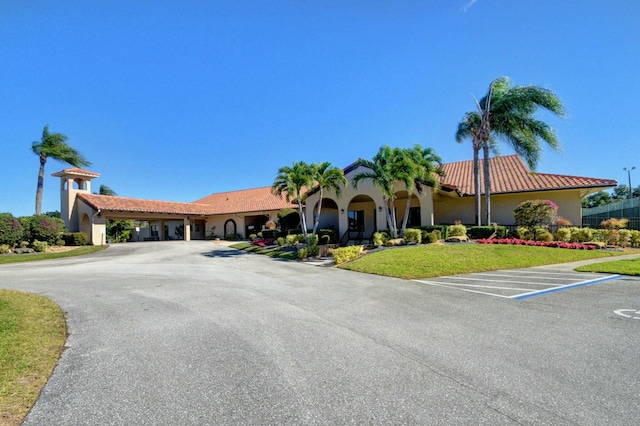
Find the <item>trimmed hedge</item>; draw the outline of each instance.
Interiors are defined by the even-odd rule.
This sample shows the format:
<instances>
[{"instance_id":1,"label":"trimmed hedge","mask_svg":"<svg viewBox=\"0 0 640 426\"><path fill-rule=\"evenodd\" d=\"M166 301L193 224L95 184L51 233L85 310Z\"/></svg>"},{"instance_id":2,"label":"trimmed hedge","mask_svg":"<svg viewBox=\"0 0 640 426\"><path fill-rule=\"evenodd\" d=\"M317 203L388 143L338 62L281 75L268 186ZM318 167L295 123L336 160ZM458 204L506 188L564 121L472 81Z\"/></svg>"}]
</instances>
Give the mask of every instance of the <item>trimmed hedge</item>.
<instances>
[{"instance_id":1,"label":"trimmed hedge","mask_svg":"<svg viewBox=\"0 0 640 426\"><path fill-rule=\"evenodd\" d=\"M334 258L336 265L343 263L347 261L355 259L359 257L362 251L361 246L351 246L347 247L337 248L332 251L332 255Z\"/></svg>"},{"instance_id":2,"label":"trimmed hedge","mask_svg":"<svg viewBox=\"0 0 640 426\"><path fill-rule=\"evenodd\" d=\"M448 226L446 225L435 225L433 226L421 226L420 229L426 231L430 233L434 231L439 231L440 233L440 239L446 239L448 236Z\"/></svg>"},{"instance_id":3,"label":"trimmed hedge","mask_svg":"<svg viewBox=\"0 0 640 426\"><path fill-rule=\"evenodd\" d=\"M86 233L80 232L76 232L74 233L61 233L60 239L64 241L65 245L70 246L80 246L88 244L88 237Z\"/></svg>"},{"instance_id":4,"label":"trimmed hedge","mask_svg":"<svg viewBox=\"0 0 640 426\"><path fill-rule=\"evenodd\" d=\"M488 238L496 232L496 238L506 238L508 233L508 228L504 226L498 226L496 231L492 226L472 226L467 228L467 234L470 239L483 239Z\"/></svg>"},{"instance_id":5,"label":"trimmed hedge","mask_svg":"<svg viewBox=\"0 0 640 426\"><path fill-rule=\"evenodd\" d=\"M403 237L407 243L415 243L420 244L422 240L422 231L419 229L411 228L407 228L404 233Z\"/></svg>"}]
</instances>

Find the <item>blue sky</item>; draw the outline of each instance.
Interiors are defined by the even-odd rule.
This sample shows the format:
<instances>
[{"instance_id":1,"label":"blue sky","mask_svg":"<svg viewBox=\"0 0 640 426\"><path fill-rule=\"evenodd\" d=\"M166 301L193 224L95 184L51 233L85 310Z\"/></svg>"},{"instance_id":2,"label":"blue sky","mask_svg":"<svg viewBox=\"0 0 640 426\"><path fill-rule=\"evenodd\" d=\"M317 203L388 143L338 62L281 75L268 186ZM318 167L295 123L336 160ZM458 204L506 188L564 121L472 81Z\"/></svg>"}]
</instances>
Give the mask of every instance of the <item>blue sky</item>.
<instances>
[{"instance_id":1,"label":"blue sky","mask_svg":"<svg viewBox=\"0 0 640 426\"><path fill-rule=\"evenodd\" d=\"M31 142L39 139L45 124L69 137L69 142L93 163L91 170L101 173L92 189L104 183L123 196L189 202L212 193L271 185L279 167L300 160L311 162L328 161L341 168L361 157L370 159L382 145L409 147L417 143L435 148L446 163L472 159L471 143L456 144L454 130L466 111L474 109L473 95L481 97L495 77L508 75L516 85L536 84L555 90L569 111L566 120L540 115L556 128L564 152L545 151L537 171L627 180L623 167L639 166L640 125L637 103L640 98L640 1L554 0L290 1L38 1L0 1L0 168L5 182L0 187L0 211L20 216L33 214L39 161L31 151ZM51 160L46 165L43 211L59 210L58 180L49 175L67 166ZM633 186L640 184L640 170L632 174ZM511 153L505 145L499 153Z\"/></svg>"}]
</instances>

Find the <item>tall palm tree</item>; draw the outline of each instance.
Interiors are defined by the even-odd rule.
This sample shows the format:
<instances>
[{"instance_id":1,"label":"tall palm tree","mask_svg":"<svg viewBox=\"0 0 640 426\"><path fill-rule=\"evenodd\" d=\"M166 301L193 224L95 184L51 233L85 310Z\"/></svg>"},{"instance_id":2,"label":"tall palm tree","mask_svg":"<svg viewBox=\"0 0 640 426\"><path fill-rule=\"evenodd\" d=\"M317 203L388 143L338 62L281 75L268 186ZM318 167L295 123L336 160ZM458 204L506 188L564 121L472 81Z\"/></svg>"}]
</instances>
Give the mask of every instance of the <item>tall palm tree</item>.
<instances>
[{"instance_id":1,"label":"tall palm tree","mask_svg":"<svg viewBox=\"0 0 640 426\"><path fill-rule=\"evenodd\" d=\"M304 204L306 197L305 190L312 187L313 183L313 170L311 166L304 162L293 162L292 167L284 166L280 168L272 186L272 192L282 197L284 193L285 199L289 202L292 200L297 203L299 212L301 229L305 240L308 244L308 235L306 223L306 219L304 213Z\"/></svg>"},{"instance_id":2,"label":"tall palm tree","mask_svg":"<svg viewBox=\"0 0 640 426\"><path fill-rule=\"evenodd\" d=\"M116 196L117 196L117 194L114 190L109 187L105 185L100 185L99 190L99 195Z\"/></svg>"},{"instance_id":3,"label":"tall palm tree","mask_svg":"<svg viewBox=\"0 0 640 426\"><path fill-rule=\"evenodd\" d=\"M408 188L414 183L412 177L413 173L412 168L413 166L400 149L393 149L386 145L379 149L378 153L370 160L361 159L356 163L356 167L364 167L370 170L359 173L353 177L353 184L356 189L359 182L363 180L369 180L381 190L383 201L383 209L389 230L393 238L398 238L397 222L395 214L395 199L397 198L394 189L394 183L398 180L403 181Z\"/></svg>"},{"instance_id":4,"label":"tall palm tree","mask_svg":"<svg viewBox=\"0 0 640 426\"><path fill-rule=\"evenodd\" d=\"M404 235L408 221L411 204L411 200L414 190L421 194L423 193L426 186L430 186L437 189L440 184L439 177L444 177L445 175L442 165L442 161L434 149L430 148L422 149L421 145L417 144L411 149L405 149L404 154L409 161L413 164L412 170L413 172L411 186L407 188L407 203L401 228L400 235Z\"/></svg>"},{"instance_id":5,"label":"tall palm tree","mask_svg":"<svg viewBox=\"0 0 640 426\"><path fill-rule=\"evenodd\" d=\"M312 233L313 238L316 234L319 225L323 198L323 189L332 189L335 193L337 197L341 196L342 187L346 185L347 183L343 170L333 166L332 167L330 162L323 162L323 163L311 165L313 179L319 191L319 199L314 221L314 225Z\"/></svg>"},{"instance_id":6,"label":"tall palm tree","mask_svg":"<svg viewBox=\"0 0 640 426\"><path fill-rule=\"evenodd\" d=\"M32 150L40 159L36 197L35 214L40 216L42 202L44 178L44 170L46 162L49 157L53 159L70 165L76 167L86 167L92 165L85 157L72 147L66 143L68 139L66 135L59 133L50 133L48 124L43 129L42 137L40 141L34 141L32 144Z\"/></svg>"},{"instance_id":7,"label":"tall palm tree","mask_svg":"<svg viewBox=\"0 0 640 426\"><path fill-rule=\"evenodd\" d=\"M490 175L489 164L490 150L495 147L499 140L511 146L517 154L525 160L531 170L535 170L542 151L541 141L545 143L554 150L560 150L560 144L553 128L546 123L535 118L534 114L540 107L562 118L565 113L563 105L555 93L548 89L537 86L513 86L509 78L502 76L492 82L486 95L480 101L476 101L477 110L466 113L463 119L458 125L456 139L458 143L471 138L474 155L474 180L476 219L477 225L481 224L480 200L479 151L483 150L483 159L485 194L485 219L488 226L491 220L490 195Z\"/></svg>"}]
</instances>

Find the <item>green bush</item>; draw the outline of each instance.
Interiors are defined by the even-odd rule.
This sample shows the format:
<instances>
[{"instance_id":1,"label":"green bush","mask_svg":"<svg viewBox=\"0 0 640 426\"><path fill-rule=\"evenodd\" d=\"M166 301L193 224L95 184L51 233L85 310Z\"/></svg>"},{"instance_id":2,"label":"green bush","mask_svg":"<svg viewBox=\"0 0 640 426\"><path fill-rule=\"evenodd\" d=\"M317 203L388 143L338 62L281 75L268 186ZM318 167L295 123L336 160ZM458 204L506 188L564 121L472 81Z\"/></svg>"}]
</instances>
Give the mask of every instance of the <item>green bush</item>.
<instances>
[{"instance_id":1,"label":"green bush","mask_svg":"<svg viewBox=\"0 0 640 426\"><path fill-rule=\"evenodd\" d=\"M10 213L0 213L0 244L5 244L11 247L15 246L18 242L22 240L23 236L23 227L18 219L17 219Z\"/></svg>"},{"instance_id":2,"label":"green bush","mask_svg":"<svg viewBox=\"0 0 640 426\"><path fill-rule=\"evenodd\" d=\"M372 237L372 242L374 246L378 247L382 246L389 240L389 236L386 233L382 232L375 232Z\"/></svg>"},{"instance_id":3,"label":"green bush","mask_svg":"<svg viewBox=\"0 0 640 426\"><path fill-rule=\"evenodd\" d=\"M298 241L298 237L297 234L290 234L285 237L286 244L289 246L293 246L297 245Z\"/></svg>"},{"instance_id":4,"label":"green bush","mask_svg":"<svg viewBox=\"0 0 640 426\"><path fill-rule=\"evenodd\" d=\"M339 238L338 234L334 229L326 228L322 228L317 231L317 235L320 237L320 241L323 241L323 245L324 244L334 244L338 243ZM324 242L325 241L328 236L328 241Z\"/></svg>"},{"instance_id":5,"label":"green bush","mask_svg":"<svg viewBox=\"0 0 640 426\"><path fill-rule=\"evenodd\" d=\"M7 244L0 244L0 254L7 254L11 252L11 247Z\"/></svg>"},{"instance_id":6,"label":"green bush","mask_svg":"<svg viewBox=\"0 0 640 426\"><path fill-rule=\"evenodd\" d=\"M447 231L447 238L457 236L466 236L467 234L467 230L466 226L460 223L456 223L456 224L448 226Z\"/></svg>"},{"instance_id":7,"label":"green bush","mask_svg":"<svg viewBox=\"0 0 640 426\"><path fill-rule=\"evenodd\" d=\"M319 241L319 236L316 234L317 235L309 236L309 245L312 246L317 246Z\"/></svg>"},{"instance_id":8,"label":"green bush","mask_svg":"<svg viewBox=\"0 0 640 426\"><path fill-rule=\"evenodd\" d=\"M61 233L65 231L64 223L61 219L52 217L45 215L39 215L35 216L27 216L18 218L23 228L23 238L31 242L38 240L53 244L58 240Z\"/></svg>"},{"instance_id":9,"label":"green bush","mask_svg":"<svg viewBox=\"0 0 640 426\"><path fill-rule=\"evenodd\" d=\"M230 241L238 241L242 239L241 235L236 233L228 233L230 234L225 234L224 239Z\"/></svg>"},{"instance_id":10,"label":"green bush","mask_svg":"<svg viewBox=\"0 0 640 426\"><path fill-rule=\"evenodd\" d=\"M56 241L56 246L65 246L65 240L61 239L60 239Z\"/></svg>"},{"instance_id":11,"label":"green bush","mask_svg":"<svg viewBox=\"0 0 640 426\"><path fill-rule=\"evenodd\" d=\"M65 245L72 246L80 246L88 244L88 237L86 233L80 232L74 233L63 233L60 238L65 241Z\"/></svg>"},{"instance_id":12,"label":"green bush","mask_svg":"<svg viewBox=\"0 0 640 426\"><path fill-rule=\"evenodd\" d=\"M472 226L467 229L467 234L470 239L482 239L491 237L496 232L496 238L507 238L508 229L504 226L498 226L497 229L492 226Z\"/></svg>"},{"instance_id":13,"label":"green bush","mask_svg":"<svg viewBox=\"0 0 640 426\"><path fill-rule=\"evenodd\" d=\"M351 246L347 247L337 248L332 251L332 255L334 258L336 264L340 264L350 260L357 259L360 255L362 250L360 246Z\"/></svg>"},{"instance_id":14,"label":"green bush","mask_svg":"<svg viewBox=\"0 0 640 426\"><path fill-rule=\"evenodd\" d=\"M407 243L413 243L420 244L422 240L422 232L420 229L410 228L406 228L403 237Z\"/></svg>"},{"instance_id":15,"label":"green bush","mask_svg":"<svg viewBox=\"0 0 640 426\"><path fill-rule=\"evenodd\" d=\"M582 232L586 229L590 229L589 235L592 237L588 240L584 240L583 238L580 238L580 240L589 241L594 241L603 242L608 244L609 242L610 237L610 233L608 230L602 229L598 229L582 228ZM584 242L582 241L577 241L580 242Z\"/></svg>"},{"instance_id":16,"label":"green bush","mask_svg":"<svg viewBox=\"0 0 640 426\"><path fill-rule=\"evenodd\" d=\"M637 248L640 247L640 231L636 230L631 230L630 239L629 243L631 247Z\"/></svg>"},{"instance_id":17,"label":"green bush","mask_svg":"<svg viewBox=\"0 0 640 426\"><path fill-rule=\"evenodd\" d=\"M630 243L631 231L627 229L620 229L618 232L618 245L622 247L626 247L630 245Z\"/></svg>"},{"instance_id":18,"label":"green bush","mask_svg":"<svg viewBox=\"0 0 640 426\"><path fill-rule=\"evenodd\" d=\"M42 241L35 240L32 244L34 251L42 253L46 253L48 247L48 243L46 241Z\"/></svg>"},{"instance_id":19,"label":"green bush","mask_svg":"<svg viewBox=\"0 0 640 426\"><path fill-rule=\"evenodd\" d=\"M428 232L424 230L422 232L422 244L428 244L433 243L438 241L437 237L436 236L436 231Z\"/></svg>"},{"instance_id":20,"label":"green bush","mask_svg":"<svg viewBox=\"0 0 640 426\"><path fill-rule=\"evenodd\" d=\"M406 245L407 243L405 239L401 238L396 238L398 239L391 239L387 241L386 241L384 245L387 247L400 246Z\"/></svg>"},{"instance_id":21,"label":"green bush","mask_svg":"<svg viewBox=\"0 0 640 426\"><path fill-rule=\"evenodd\" d=\"M305 243L305 239L303 234L299 234L295 236L297 237L297 242L301 244Z\"/></svg>"},{"instance_id":22,"label":"green bush","mask_svg":"<svg viewBox=\"0 0 640 426\"><path fill-rule=\"evenodd\" d=\"M526 240L532 240L533 238L533 234L531 230L529 228L525 227L518 227L517 230L517 234L519 239Z\"/></svg>"},{"instance_id":23,"label":"green bush","mask_svg":"<svg viewBox=\"0 0 640 426\"><path fill-rule=\"evenodd\" d=\"M253 241L254 240L258 237L258 235L254 233L253 233L249 235L249 240Z\"/></svg>"},{"instance_id":24,"label":"green bush","mask_svg":"<svg viewBox=\"0 0 640 426\"><path fill-rule=\"evenodd\" d=\"M29 246L29 242L27 241L23 241L20 243L20 247L23 248L27 248Z\"/></svg>"},{"instance_id":25,"label":"green bush","mask_svg":"<svg viewBox=\"0 0 640 426\"><path fill-rule=\"evenodd\" d=\"M559 228L556 232L556 238L558 241L567 243L571 241L571 239L572 233L571 228L562 227L564 228Z\"/></svg>"},{"instance_id":26,"label":"green bush","mask_svg":"<svg viewBox=\"0 0 640 426\"><path fill-rule=\"evenodd\" d=\"M535 229L535 239L538 241L549 242L554 241L554 236L548 229L540 227Z\"/></svg>"},{"instance_id":27,"label":"green bush","mask_svg":"<svg viewBox=\"0 0 640 426\"><path fill-rule=\"evenodd\" d=\"M448 237L447 232L448 227L445 225L436 225L432 226L421 226L420 229L426 231L430 233L435 231L439 232L440 236L439 236L438 240Z\"/></svg>"},{"instance_id":28,"label":"green bush","mask_svg":"<svg viewBox=\"0 0 640 426\"><path fill-rule=\"evenodd\" d=\"M298 250L298 258L301 259L305 259L310 257L314 257L318 256L319 252L319 247L316 245L309 245Z\"/></svg>"},{"instance_id":29,"label":"green bush","mask_svg":"<svg viewBox=\"0 0 640 426\"><path fill-rule=\"evenodd\" d=\"M276 241L279 247L280 246L284 246L286 243L286 241L284 237L278 237Z\"/></svg>"}]
</instances>

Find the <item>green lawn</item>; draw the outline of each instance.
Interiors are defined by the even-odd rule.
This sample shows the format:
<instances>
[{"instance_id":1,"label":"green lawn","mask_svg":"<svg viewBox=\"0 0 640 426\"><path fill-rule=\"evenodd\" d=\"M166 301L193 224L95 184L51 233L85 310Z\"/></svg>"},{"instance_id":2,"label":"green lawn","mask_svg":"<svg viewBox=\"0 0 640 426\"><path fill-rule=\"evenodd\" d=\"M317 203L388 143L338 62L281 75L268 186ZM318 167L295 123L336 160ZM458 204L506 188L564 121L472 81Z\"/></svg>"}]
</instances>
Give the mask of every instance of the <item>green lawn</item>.
<instances>
[{"instance_id":1,"label":"green lawn","mask_svg":"<svg viewBox=\"0 0 640 426\"><path fill-rule=\"evenodd\" d=\"M576 268L576 271L585 272L591 272L608 273L626 275L640 276L640 259L630 259L628 260L618 260L588 265Z\"/></svg>"},{"instance_id":2,"label":"green lawn","mask_svg":"<svg viewBox=\"0 0 640 426\"><path fill-rule=\"evenodd\" d=\"M340 268L361 272L408 279L425 278L441 276L536 266L614 256L629 253L603 251L599 250L577 250L509 245L451 244L444 245L438 244L389 249L371 253L353 261L340 265Z\"/></svg>"},{"instance_id":3,"label":"green lawn","mask_svg":"<svg viewBox=\"0 0 640 426\"><path fill-rule=\"evenodd\" d=\"M15 255L17 254L0 255L0 264L45 260L69 257L94 253L103 250L109 246L81 246L73 250L57 253L41 253L25 254Z\"/></svg>"},{"instance_id":4,"label":"green lawn","mask_svg":"<svg viewBox=\"0 0 640 426\"><path fill-rule=\"evenodd\" d=\"M19 425L37 399L38 395L50 376L61 354L66 338L66 326L63 313L55 303L41 296L8 290L0 290L0 425Z\"/></svg>"}]
</instances>

